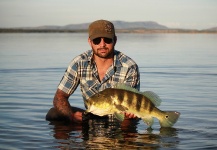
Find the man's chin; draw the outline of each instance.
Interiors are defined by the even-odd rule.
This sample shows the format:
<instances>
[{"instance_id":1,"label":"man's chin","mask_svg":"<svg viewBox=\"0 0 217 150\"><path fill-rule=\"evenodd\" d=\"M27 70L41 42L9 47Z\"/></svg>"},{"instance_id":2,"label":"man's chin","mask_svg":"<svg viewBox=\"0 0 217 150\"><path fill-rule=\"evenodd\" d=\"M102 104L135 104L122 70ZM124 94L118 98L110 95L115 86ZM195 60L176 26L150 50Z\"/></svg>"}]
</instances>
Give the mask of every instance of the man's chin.
<instances>
[{"instance_id":1,"label":"man's chin","mask_svg":"<svg viewBox=\"0 0 217 150\"><path fill-rule=\"evenodd\" d=\"M95 52L95 55L101 58L108 58L113 57L113 53L111 52L110 54L108 50L98 50L96 54Z\"/></svg>"},{"instance_id":2,"label":"man's chin","mask_svg":"<svg viewBox=\"0 0 217 150\"><path fill-rule=\"evenodd\" d=\"M106 54L98 54L97 56L101 58L108 58L108 55Z\"/></svg>"}]
</instances>

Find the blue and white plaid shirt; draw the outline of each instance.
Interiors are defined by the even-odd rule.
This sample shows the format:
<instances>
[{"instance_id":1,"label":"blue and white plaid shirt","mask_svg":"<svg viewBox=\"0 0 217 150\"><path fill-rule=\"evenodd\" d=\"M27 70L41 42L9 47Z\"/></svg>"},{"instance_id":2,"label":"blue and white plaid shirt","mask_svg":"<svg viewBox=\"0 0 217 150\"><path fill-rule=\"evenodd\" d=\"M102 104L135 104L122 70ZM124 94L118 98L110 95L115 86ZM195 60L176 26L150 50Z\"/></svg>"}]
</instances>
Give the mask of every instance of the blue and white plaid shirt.
<instances>
[{"instance_id":1,"label":"blue and white plaid shirt","mask_svg":"<svg viewBox=\"0 0 217 150\"><path fill-rule=\"evenodd\" d=\"M58 87L61 90L68 94L72 94L75 91L79 84L80 84L80 86L83 97L84 100L89 99L88 98L97 93L107 88L113 87L118 83L123 83L135 88L139 90L140 86L140 75L139 70L137 65L132 59L120 52L115 50L114 53L114 63L107 71L101 82L99 79L99 77L96 64L95 63L92 59L93 54L92 50L89 50L76 57L72 60L65 73Z\"/></svg>"}]
</instances>

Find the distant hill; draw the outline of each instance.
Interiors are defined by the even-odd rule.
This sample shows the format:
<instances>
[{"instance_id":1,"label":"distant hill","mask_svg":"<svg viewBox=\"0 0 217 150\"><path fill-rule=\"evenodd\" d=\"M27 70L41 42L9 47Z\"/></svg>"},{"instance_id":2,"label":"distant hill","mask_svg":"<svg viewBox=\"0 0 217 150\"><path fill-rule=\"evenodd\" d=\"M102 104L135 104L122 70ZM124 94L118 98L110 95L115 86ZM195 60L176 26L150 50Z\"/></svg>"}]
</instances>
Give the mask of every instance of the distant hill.
<instances>
[{"instance_id":1,"label":"distant hill","mask_svg":"<svg viewBox=\"0 0 217 150\"><path fill-rule=\"evenodd\" d=\"M179 29L167 28L169 27L156 23L158 22L150 21L138 21L134 22L118 21L112 21L115 27L116 31L116 32L129 33L217 33L217 27L202 30L192 29ZM39 33L60 32L87 32L88 28L88 27L90 23L83 23L79 24L70 24L63 26L50 25L44 26L34 27L30 27L10 28L0 28L0 33L21 33L23 32L30 33L34 32Z\"/></svg>"},{"instance_id":2,"label":"distant hill","mask_svg":"<svg viewBox=\"0 0 217 150\"><path fill-rule=\"evenodd\" d=\"M113 21L113 23L116 29L167 29L169 28L163 25L161 25L156 22L151 21L137 22L133 22L117 21Z\"/></svg>"},{"instance_id":3,"label":"distant hill","mask_svg":"<svg viewBox=\"0 0 217 150\"><path fill-rule=\"evenodd\" d=\"M163 25L161 25L156 22L151 21L137 22L133 22L117 21L112 21L113 25L114 23L115 29L167 29L169 28ZM64 30L87 30L90 23L84 23L80 24L71 24L64 26L44 26L36 27L39 29L56 29L61 30L59 29Z\"/></svg>"},{"instance_id":4,"label":"distant hill","mask_svg":"<svg viewBox=\"0 0 217 150\"><path fill-rule=\"evenodd\" d=\"M84 23L80 24L71 24L63 26L55 26L53 25L41 26L35 28L39 29L44 29L59 30L87 30L87 29L89 25L89 23ZM35 27L31 28L34 29L34 28Z\"/></svg>"},{"instance_id":5,"label":"distant hill","mask_svg":"<svg viewBox=\"0 0 217 150\"><path fill-rule=\"evenodd\" d=\"M205 31L217 31L217 27L212 27L214 28L205 29Z\"/></svg>"}]
</instances>

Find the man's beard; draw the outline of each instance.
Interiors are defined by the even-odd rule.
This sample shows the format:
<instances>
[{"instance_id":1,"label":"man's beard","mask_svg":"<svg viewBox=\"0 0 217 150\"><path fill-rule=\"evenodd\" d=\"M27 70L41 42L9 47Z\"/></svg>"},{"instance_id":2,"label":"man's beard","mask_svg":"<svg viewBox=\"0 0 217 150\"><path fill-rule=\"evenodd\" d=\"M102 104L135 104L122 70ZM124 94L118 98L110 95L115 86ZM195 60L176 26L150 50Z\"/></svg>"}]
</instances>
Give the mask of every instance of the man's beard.
<instances>
[{"instance_id":1,"label":"man's beard","mask_svg":"<svg viewBox=\"0 0 217 150\"><path fill-rule=\"evenodd\" d=\"M109 49L105 47L106 48L98 48L97 50L93 50L94 55L95 55L101 58L112 58L113 56L114 50L109 51ZM104 50L106 51L106 53L102 53L99 51Z\"/></svg>"}]
</instances>

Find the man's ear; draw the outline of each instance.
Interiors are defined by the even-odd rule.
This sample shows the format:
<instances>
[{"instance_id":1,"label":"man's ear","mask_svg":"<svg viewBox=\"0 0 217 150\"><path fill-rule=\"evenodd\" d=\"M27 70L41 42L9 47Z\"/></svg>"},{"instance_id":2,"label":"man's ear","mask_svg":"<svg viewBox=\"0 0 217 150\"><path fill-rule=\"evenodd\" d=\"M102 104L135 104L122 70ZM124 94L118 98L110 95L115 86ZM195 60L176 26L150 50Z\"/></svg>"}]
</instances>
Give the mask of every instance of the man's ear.
<instances>
[{"instance_id":1,"label":"man's ear","mask_svg":"<svg viewBox=\"0 0 217 150\"><path fill-rule=\"evenodd\" d=\"M114 42L114 46L116 44L117 40L117 36L114 36L114 40L113 38Z\"/></svg>"},{"instance_id":2,"label":"man's ear","mask_svg":"<svg viewBox=\"0 0 217 150\"><path fill-rule=\"evenodd\" d=\"M88 38L88 42L91 47L91 40L92 39Z\"/></svg>"}]
</instances>

